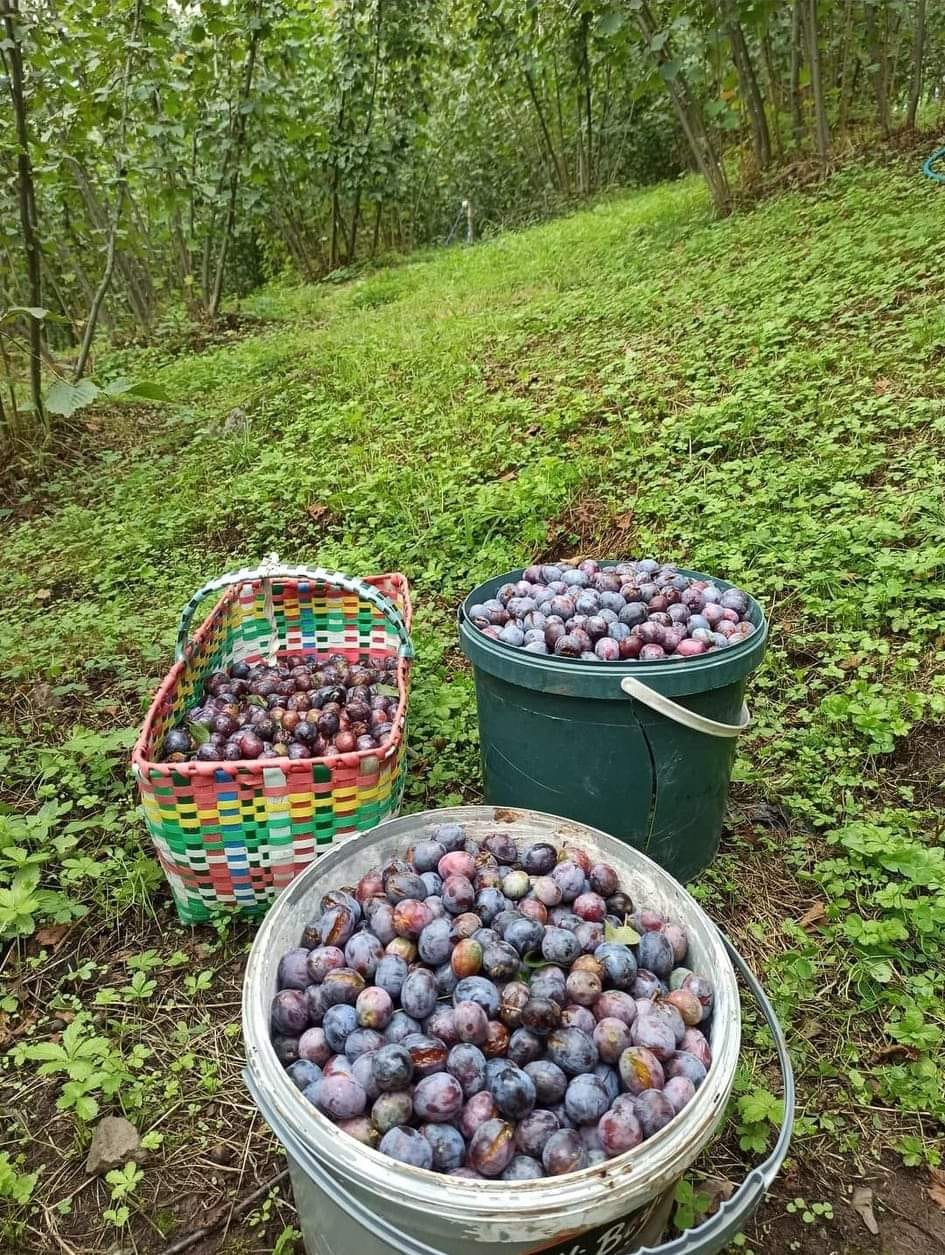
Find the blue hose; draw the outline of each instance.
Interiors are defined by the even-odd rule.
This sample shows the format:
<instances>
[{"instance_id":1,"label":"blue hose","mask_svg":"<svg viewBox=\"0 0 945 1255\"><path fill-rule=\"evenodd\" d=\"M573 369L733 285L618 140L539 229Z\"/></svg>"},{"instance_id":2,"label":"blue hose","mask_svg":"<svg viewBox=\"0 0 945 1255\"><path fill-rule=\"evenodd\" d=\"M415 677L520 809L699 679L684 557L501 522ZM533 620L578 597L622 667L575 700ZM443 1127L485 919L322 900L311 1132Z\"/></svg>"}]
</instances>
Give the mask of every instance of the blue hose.
<instances>
[{"instance_id":1,"label":"blue hose","mask_svg":"<svg viewBox=\"0 0 945 1255\"><path fill-rule=\"evenodd\" d=\"M923 165L922 169L924 174L931 179L941 183L945 183L945 172L936 171L933 167L937 161L945 160L945 148L941 148L929 156Z\"/></svg>"}]
</instances>

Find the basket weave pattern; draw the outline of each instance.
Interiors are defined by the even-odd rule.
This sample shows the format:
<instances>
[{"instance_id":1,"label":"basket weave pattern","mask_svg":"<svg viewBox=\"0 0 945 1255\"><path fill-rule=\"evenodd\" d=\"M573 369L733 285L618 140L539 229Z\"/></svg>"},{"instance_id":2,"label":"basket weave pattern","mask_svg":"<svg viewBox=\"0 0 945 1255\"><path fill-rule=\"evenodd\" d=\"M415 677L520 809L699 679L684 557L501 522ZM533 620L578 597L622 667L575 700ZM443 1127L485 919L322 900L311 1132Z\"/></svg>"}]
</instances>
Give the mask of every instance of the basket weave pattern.
<instances>
[{"instance_id":1,"label":"basket weave pattern","mask_svg":"<svg viewBox=\"0 0 945 1255\"><path fill-rule=\"evenodd\" d=\"M206 677L238 660L253 663L293 655L326 657L339 653L352 662L402 654L402 636L384 611L359 594L326 582L274 577L237 583L224 594L164 681L153 702L132 757L147 826L183 923L202 922L221 908L259 914L319 852L398 813L405 777L405 723L409 667L402 655L395 673L399 699L392 733L383 748L342 754L328 759L268 759L220 763L191 762L170 764L153 761L164 735L194 703ZM397 573L364 580L392 601L409 630L411 611L407 580Z\"/></svg>"}]
</instances>

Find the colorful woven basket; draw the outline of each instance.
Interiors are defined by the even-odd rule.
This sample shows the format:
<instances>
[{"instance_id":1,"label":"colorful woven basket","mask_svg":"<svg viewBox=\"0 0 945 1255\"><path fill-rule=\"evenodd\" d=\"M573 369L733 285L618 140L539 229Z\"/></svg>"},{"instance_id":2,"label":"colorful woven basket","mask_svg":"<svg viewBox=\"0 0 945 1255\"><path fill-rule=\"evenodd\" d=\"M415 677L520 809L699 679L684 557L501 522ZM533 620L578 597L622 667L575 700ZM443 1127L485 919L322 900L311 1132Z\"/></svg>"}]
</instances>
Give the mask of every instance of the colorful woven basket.
<instances>
[{"instance_id":1,"label":"colorful woven basket","mask_svg":"<svg viewBox=\"0 0 945 1255\"><path fill-rule=\"evenodd\" d=\"M325 569L281 565L272 557L256 569L236 571L209 582L195 594L181 614L175 662L153 701L131 759L148 827L182 922L202 922L222 909L261 914L280 891L323 850L398 813L405 775L405 722L409 677L411 608L407 580L397 573L354 579ZM205 677L235 661L254 662L298 654L322 657L339 653L352 662L397 655L396 679L399 697L392 734L381 748L318 759L275 758L222 763L206 762L162 763L153 760L165 733L196 700ZM190 624L197 607L211 592L227 591L190 641Z\"/></svg>"}]
</instances>

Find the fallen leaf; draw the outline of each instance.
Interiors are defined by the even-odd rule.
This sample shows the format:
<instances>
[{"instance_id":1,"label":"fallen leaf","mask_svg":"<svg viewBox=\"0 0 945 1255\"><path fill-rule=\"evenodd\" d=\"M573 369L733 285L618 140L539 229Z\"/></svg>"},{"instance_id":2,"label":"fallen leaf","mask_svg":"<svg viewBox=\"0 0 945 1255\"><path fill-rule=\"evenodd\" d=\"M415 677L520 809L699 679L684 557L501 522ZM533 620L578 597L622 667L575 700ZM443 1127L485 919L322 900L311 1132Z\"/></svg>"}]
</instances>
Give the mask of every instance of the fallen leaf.
<instances>
[{"instance_id":1,"label":"fallen leaf","mask_svg":"<svg viewBox=\"0 0 945 1255\"><path fill-rule=\"evenodd\" d=\"M931 1184L927 1191L928 1197L940 1210L945 1211L945 1170L932 1168L930 1171Z\"/></svg>"},{"instance_id":2,"label":"fallen leaf","mask_svg":"<svg viewBox=\"0 0 945 1255\"><path fill-rule=\"evenodd\" d=\"M853 1193L851 1205L860 1217L868 1230L874 1236L879 1236L879 1227L873 1211L873 1191L866 1187L857 1187Z\"/></svg>"},{"instance_id":3,"label":"fallen leaf","mask_svg":"<svg viewBox=\"0 0 945 1255\"><path fill-rule=\"evenodd\" d=\"M705 1215L711 1216L717 1211L721 1203L731 1198L735 1190L735 1183L723 1177L716 1177L710 1176L701 1181L698 1188L700 1193L707 1195L709 1200Z\"/></svg>"},{"instance_id":4,"label":"fallen leaf","mask_svg":"<svg viewBox=\"0 0 945 1255\"><path fill-rule=\"evenodd\" d=\"M70 925L64 924L53 925L37 930L35 935L37 940L41 946L57 946L69 931Z\"/></svg>"},{"instance_id":5,"label":"fallen leaf","mask_svg":"<svg viewBox=\"0 0 945 1255\"><path fill-rule=\"evenodd\" d=\"M52 595L52 590L47 588L43 588L36 590L35 595L38 600L48 600Z\"/></svg>"},{"instance_id":6,"label":"fallen leaf","mask_svg":"<svg viewBox=\"0 0 945 1255\"><path fill-rule=\"evenodd\" d=\"M879 1048L870 1059L873 1064L886 1061L895 1058L907 1058L914 1061L919 1057L916 1049L905 1044L898 1043L889 1045Z\"/></svg>"},{"instance_id":7,"label":"fallen leaf","mask_svg":"<svg viewBox=\"0 0 945 1255\"><path fill-rule=\"evenodd\" d=\"M306 508L307 515L314 521L318 522L331 517L331 508L324 504L316 502L308 505Z\"/></svg>"},{"instance_id":8,"label":"fallen leaf","mask_svg":"<svg viewBox=\"0 0 945 1255\"><path fill-rule=\"evenodd\" d=\"M826 912L824 902L818 901L811 906L797 922L801 928L808 929L821 922L826 919Z\"/></svg>"}]
</instances>

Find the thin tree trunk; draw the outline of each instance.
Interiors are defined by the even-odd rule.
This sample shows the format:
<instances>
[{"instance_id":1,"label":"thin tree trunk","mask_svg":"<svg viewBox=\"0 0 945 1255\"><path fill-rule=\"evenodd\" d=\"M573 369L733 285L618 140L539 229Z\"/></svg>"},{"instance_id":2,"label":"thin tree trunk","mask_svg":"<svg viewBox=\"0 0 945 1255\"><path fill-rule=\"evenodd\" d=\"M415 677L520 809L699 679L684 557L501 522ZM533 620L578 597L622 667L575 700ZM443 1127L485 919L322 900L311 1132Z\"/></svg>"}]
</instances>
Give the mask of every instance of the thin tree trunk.
<instances>
[{"instance_id":1,"label":"thin tree trunk","mask_svg":"<svg viewBox=\"0 0 945 1255\"><path fill-rule=\"evenodd\" d=\"M118 164L116 200L112 222L108 235L105 266L86 319L79 351L73 374L73 382L78 382L82 377L88 363L101 309L110 285L116 262L116 245L127 189L126 149L128 90L132 64L136 49L140 22L141 0L136 0L131 35L123 67L121 118L119 130L117 160Z\"/></svg>"},{"instance_id":2,"label":"thin tree trunk","mask_svg":"<svg viewBox=\"0 0 945 1255\"><path fill-rule=\"evenodd\" d=\"M588 44L588 30L590 15L586 10L581 17L581 39L584 86L584 107L586 131L585 159L586 169L586 192L590 192L594 187L593 136L592 91Z\"/></svg>"},{"instance_id":3,"label":"thin tree trunk","mask_svg":"<svg viewBox=\"0 0 945 1255\"><path fill-rule=\"evenodd\" d=\"M817 0L808 0L805 16L811 88L814 108L815 132L818 152L822 166L826 166L829 154L830 137L822 86L820 55L817 22Z\"/></svg>"},{"instance_id":4,"label":"thin tree trunk","mask_svg":"<svg viewBox=\"0 0 945 1255\"><path fill-rule=\"evenodd\" d=\"M213 289L208 309L209 317L216 318L222 296L226 260L235 224L237 195L242 155L247 126L246 121L247 115L246 110L252 88L257 53L262 31L261 22L261 4L255 10L256 24L253 28L249 43L243 81L239 97L238 113L232 157L230 183L226 219L217 259Z\"/></svg>"},{"instance_id":5,"label":"thin tree trunk","mask_svg":"<svg viewBox=\"0 0 945 1255\"><path fill-rule=\"evenodd\" d=\"M915 129L917 112L922 90L926 24L926 0L917 0L912 52L912 72L906 122L909 129Z\"/></svg>"},{"instance_id":6,"label":"thin tree trunk","mask_svg":"<svg viewBox=\"0 0 945 1255\"><path fill-rule=\"evenodd\" d=\"M17 143L17 188L22 239L26 258L30 305L38 308L42 307L41 257L30 151L21 44L20 40L18 0L7 0L4 18L9 69L9 86L14 115ZM42 394L41 358L43 346L41 319L29 317L29 366L31 397L35 414L42 425L47 439L49 432Z\"/></svg>"},{"instance_id":7,"label":"thin tree trunk","mask_svg":"<svg viewBox=\"0 0 945 1255\"><path fill-rule=\"evenodd\" d=\"M845 8L842 39L841 65L838 88L839 99L838 120L838 129L841 133L845 130L848 104L847 85L850 54L853 41L853 25L852 16L853 0L845 0Z\"/></svg>"},{"instance_id":8,"label":"thin tree trunk","mask_svg":"<svg viewBox=\"0 0 945 1255\"><path fill-rule=\"evenodd\" d=\"M12 435L18 431L19 425L17 416L19 409L12 366L6 347L4 334L0 331L0 356L3 360L5 377L10 401L11 412L9 422L9 429Z\"/></svg>"},{"instance_id":9,"label":"thin tree trunk","mask_svg":"<svg viewBox=\"0 0 945 1255\"><path fill-rule=\"evenodd\" d=\"M802 6L805 0L794 0L792 15L790 83L792 130L795 143L800 144L803 137L803 120L800 90L800 74L802 59Z\"/></svg>"},{"instance_id":10,"label":"thin tree trunk","mask_svg":"<svg viewBox=\"0 0 945 1255\"><path fill-rule=\"evenodd\" d=\"M768 32L766 27L760 38L760 45L773 109L774 121L772 136L774 146L778 159L783 158L783 145L781 132L782 86L774 61Z\"/></svg>"},{"instance_id":11,"label":"thin tree trunk","mask_svg":"<svg viewBox=\"0 0 945 1255\"><path fill-rule=\"evenodd\" d=\"M760 168L765 169L771 163L771 141L764 106L744 34L735 16L731 4L727 3L725 7L726 25L742 96L747 110L751 127L756 159Z\"/></svg>"},{"instance_id":12,"label":"thin tree trunk","mask_svg":"<svg viewBox=\"0 0 945 1255\"><path fill-rule=\"evenodd\" d=\"M131 311L145 334L150 334L150 309L146 298L141 289L134 271L127 258L122 255L121 250L116 250L116 264L122 275L125 285L125 294ZM93 227L107 237L108 223L84 167L73 157L68 157L70 163L76 174L76 180L89 220Z\"/></svg>"},{"instance_id":13,"label":"thin tree trunk","mask_svg":"<svg viewBox=\"0 0 945 1255\"><path fill-rule=\"evenodd\" d=\"M553 163L557 177L559 190L564 191L567 181L563 173L558 155L555 150L540 101L537 94L532 74L527 65L523 64L522 69L526 83L539 123L540 127L550 158Z\"/></svg>"},{"instance_id":14,"label":"thin tree trunk","mask_svg":"<svg viewBox=\"0 0 945 1255\"><path fill-rule=\"evenodd\" d=\"M731 193L726 174L705 125L701 110L694 98L682 73L678 71L663 77L679 121L698 167L706 181L717 213L724 216L732 211ZM636 19L642 34L649 44L659 29L647 0L643 0ZM664 44L656 54L661 67L671 61L668 45Z\"/></svg>"},{"instance_id":15,"label":"thin tree trunk","mask_svg":"<svg viewBox=\"0 0 945 1255\"><path fill-rule=\"evenodd\" d=\"M373 231L373 236L370 256L373 258L377 255L382 214L383 202L378 200L375 210L375 217Z\"/></svg>"},{"instance_id":16,"label":"thin tree trunk","mask_svg":"<svg viewBox=\"0 0 945 1255\"><path fill-rule=\"evenodd\" d=\"M557 56L556 51L553 55L553 66L555 89L555 96L559 143L563 153L565 149L565 137L563 119L563 107ZM565 184L562 190L565 195L570 195L570 181L565 173Z\"/></svg>"},{"instance_id":17,"label":"thin tree trunk","mask_svg":"<svg viewBox=\"0 0 945 1255\"><path fill-rule=\"evenodd\" d=\"M871 65L875 67L872 71L872 77L877 110L877 116L884 138L888 139L890 134L888 88L888 70L884 43L880 38L876 18L875 4L871 0L866 1L866 30L867 44Z\"/></svg>"}]
</instances>

